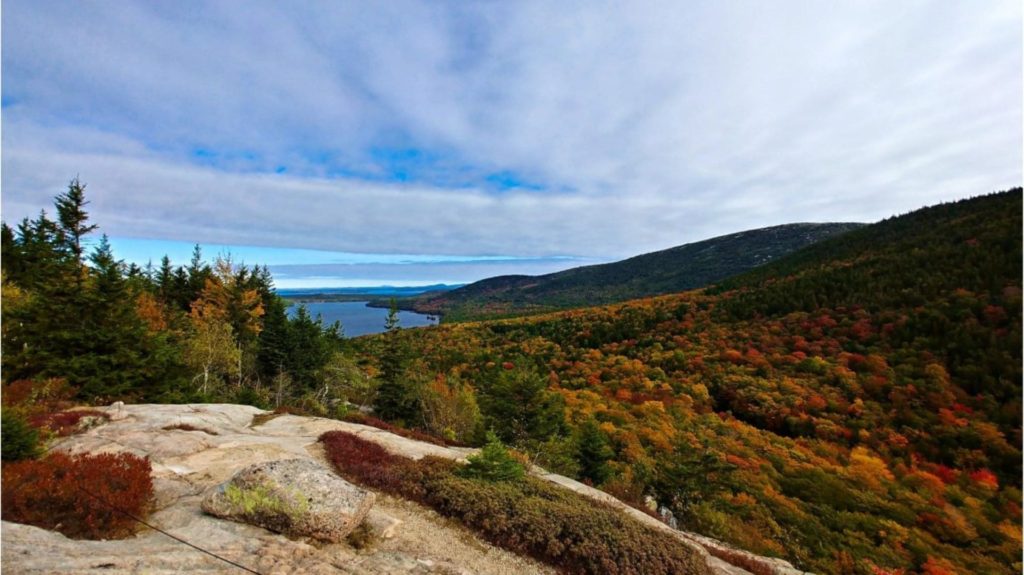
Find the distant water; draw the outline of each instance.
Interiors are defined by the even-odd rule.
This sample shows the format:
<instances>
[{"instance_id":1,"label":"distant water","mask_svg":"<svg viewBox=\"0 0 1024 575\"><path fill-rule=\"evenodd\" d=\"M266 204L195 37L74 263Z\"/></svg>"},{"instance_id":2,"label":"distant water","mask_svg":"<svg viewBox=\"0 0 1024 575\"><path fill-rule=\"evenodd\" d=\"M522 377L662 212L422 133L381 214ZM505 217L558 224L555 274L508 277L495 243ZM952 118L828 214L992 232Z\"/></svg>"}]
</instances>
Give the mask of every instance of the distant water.
<instances>
[{"instance_id":1,"label":"distant water","mask_svg":"<svg viewBox=\"0 0 1024 575\"><path fill-rule=\"evenodd\" d=\"M380 333L384 331L384 324L389 311L385 308L375 308L367 307L365 301L356 302L312 302L304 304L312 317L321 315L326 326L336 321L341 321L345 337L354 337L367 334ZM398 314L399 326L405 328L434 325L438 323L436 317L400 310ZM298 304L294 304L287 309L290 317L296 313Z\"/></svg>"}]
</instances>

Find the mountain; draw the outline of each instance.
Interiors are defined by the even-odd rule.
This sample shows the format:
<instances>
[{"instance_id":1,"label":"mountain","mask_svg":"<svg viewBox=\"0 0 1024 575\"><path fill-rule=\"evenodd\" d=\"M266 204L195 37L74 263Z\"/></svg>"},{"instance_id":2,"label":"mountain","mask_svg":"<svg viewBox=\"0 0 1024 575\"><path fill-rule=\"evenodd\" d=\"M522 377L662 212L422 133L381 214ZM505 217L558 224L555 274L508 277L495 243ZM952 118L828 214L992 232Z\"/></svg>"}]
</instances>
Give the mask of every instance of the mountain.
<instances>
[{"instance_id":1,"label":"mountain","mask_svg":"<svg viewBox=\"0 0 1024 575\"><path fill-rule=\"evenodd\" d=\"M277 288L276 293L284 299L295 302L352 301L362 301L386 298L400 298L416 296L430 292L442 292L457 289L465 284L434 284L425 286L386 286L364 287L316 288Z\"/></svg>"},{"instance_id":2,"label":"mountain","mask_svg":"<svg viewBox=\"0 0 1024 575\"><path fill-rule=\"evenodd\" d=\"M486 426L557 472L586 479L612 494L634 502L653 501L672 512L682 528L711 536L756 553L786 558L799 568L820 573L1021 573L1022 191L1017 189L924 208L828 239L702 290L528 317L411 330L358 342L371 353L383 340L413 356L406 379L429 382L424 388L435 395L470 384Z\"/></svg>"},{"instance_id":3,"label":"mountain","mask_svg":"<svg viewBox=\"0 0 1024 575\"><path fill-rule=\"evenodd\" d=\"M585 266L541 276L500 276L479 281L448 292L427 294L404 302L402 306L421 313L440 314L448 321L517 315L605 304L699 288L772 261L811 244L859 228L863 224L849 223L798 223L740 232L642 255L613 263Z\"/></svg>"}]
</instances>

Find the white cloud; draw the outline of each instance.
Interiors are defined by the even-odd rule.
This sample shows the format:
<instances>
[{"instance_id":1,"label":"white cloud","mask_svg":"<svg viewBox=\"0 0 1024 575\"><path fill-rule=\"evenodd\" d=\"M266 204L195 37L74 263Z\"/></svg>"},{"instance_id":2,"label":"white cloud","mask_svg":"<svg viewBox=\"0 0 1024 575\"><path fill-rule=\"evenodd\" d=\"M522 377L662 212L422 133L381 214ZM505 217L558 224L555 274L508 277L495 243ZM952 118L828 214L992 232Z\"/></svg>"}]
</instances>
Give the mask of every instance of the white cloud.
<instances>
[{"instance_id":1,"label":"white cloud","mask_svg":"<svg viewBox=\"0 0 1024 575\"><path fill-rule=\"evenodd\" d=\"M942 1L825 3L792 2L579 4L503 3L473 5L411 2L324 4L247 2L243 14L236 3L61 3L9 0L3 7L3 208L8 222L46 206L76 173L89 185L95 219L112 235L367 252L620 257L748 228L795 221L869 221L932 203L1017 185L1022 181L1020 2L952 3ZM434 158L410 184L387 184L388 162L373 150L422 149ZM482 175L508 170L547 189L495 193L482 184ZM193 155L201 148L218 155L208 166ZM287 175L267 175L281 165Z\"/></svg>"}]
</instances>

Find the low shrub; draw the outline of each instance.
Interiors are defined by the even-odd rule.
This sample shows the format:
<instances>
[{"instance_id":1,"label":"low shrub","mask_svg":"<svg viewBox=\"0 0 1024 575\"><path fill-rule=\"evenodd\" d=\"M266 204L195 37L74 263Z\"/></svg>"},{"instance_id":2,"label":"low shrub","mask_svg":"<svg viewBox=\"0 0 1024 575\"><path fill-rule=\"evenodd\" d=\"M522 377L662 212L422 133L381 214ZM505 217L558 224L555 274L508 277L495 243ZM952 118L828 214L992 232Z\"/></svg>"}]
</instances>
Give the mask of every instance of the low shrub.
<instances>
[{"instance_id":1,"label":"low shrub","mask_svg":"<svg viewBox=\"0 0 1024 575\"><path fill-rule=\"evenodd\" d=\"M450 475L431 485L430 505L441 514L455 518L482 533L489 541L516 552L532 556L554 565L566 573L595 574L639 574L662 575L704 572L703 561L673 536L647 527L619 511L530 476L519 482L484 482Z\"/></svg>"},{"instance_id":2,"label":"low shrub","mask_svg":"<svg viewBox=\"0 0 1024 575\"><path fill-rule=\"evenodd\" d=\"M360 424L369 426L384 430L406 438L433 444L440 446L454 446L463 447L467 444L453 440L449 441L417 429L408 429L397 426L380 419L357 412L349 412L344 415L343 420L348 422Z\"/></svg>"},{"instance_id":3,"label":"low shrub","mask_svg":"<svg viewBox=\"0 0 1024 575\"><path fill-rule=\"evenodd\" d=\"M60 437L65 437L102 422L109 421L109 417L106 413L96 410L84 409L82 410L61 411L54 413L43 413L30 418L29 423L34 427L47 430Z\"/></svg>"},{"instance_id":4,"label":"low shrub","mask_svg":"<svg viewBox=\"0 0 1024 575\"><path fill-rule=\"evenodd\" d=\"M210 435L219 435L219 433L213 430L195 426L187 423L178 423L176 424L165 426L161 429L165 430L198 431Z\"/></svg>"},{"instance_id":5,"label":"low shrub","mask_svg":"<svg viewBox=\"0 0 1024 575\"><path fill-rule=\"evenodd\" d=\"M58 411L73 406L71 400L76 394L76 390L64 380L57 377L43 380L17 380L3 385L2 402L4 406L19 406L34 412Z\"/></svg>"},{"instance_id":6,"label":"low shrub","mask_svg":"<svg viewBox=\"0 0 1024 575\"><path fill-rule=\"evenodd\" d=\"M271 408L272 404L269 392L265 389L256 389L247 386L239 389L234 396L234 403L253 406L265 410Z\"/></svg>"},{"instance_id":7,"label":"low shrub","mask_svg":"<svg viewBox=\"0 0 1024 575\"><path fill-rule=\"evenodd\" d=\"M39 432L29 424L21 413L14 409L6 408L0 415L0 457L4 461L15 461L37 457L39 450Z\"/></svg>"},{"instance_id":8,"label":"low shrub","mask_svg":"<svg viewBox=\"0 0 1024 575\"><path fill-rule=\"evenodd\" d=\"M417 462L388 452L380 445L346 432L335 431L323 434L320 438L329 459L341 475L347 479L386 493L411 499L420 503L426 503L426 491L425 487L428 477L450 473L454 470L457 464L443 459L427 457Z\"/></svg>"},{"instance_id":9,"label":"low shrub","mask_svg":"<svg viewBox=\"0 0 1024 575\"><path fill-rule=\"evenodd\" d=\"M69 455L62 453L52 453L44 459L9 463L3 466L2 481L3 504L2 509L3 520L29 524L51 530L56 530L71 538L104 539L124 537L133 533L138 524L124 513L140 517L148 511L153 493L150 461L130 454Z\"/></svg>"},{"instance_id":10,"label":"low shrub","mask_svg":"<svg viewBox=\"0 0 1024 575\"><path fill-rule=\"evenodd\" d=\"M492 481L460 476L457 463L430 457L415 461L391 454L378 445L345 432L328 432L320 438L330 459L343 477L366 486L417 501L476 530L494 544L554 565L565 573L639 575L697 574L706 573L706 566L696 553L672 536L644 525L615 509L533 477L523 477L516 481Z\"/></svg>"}]
</instances>

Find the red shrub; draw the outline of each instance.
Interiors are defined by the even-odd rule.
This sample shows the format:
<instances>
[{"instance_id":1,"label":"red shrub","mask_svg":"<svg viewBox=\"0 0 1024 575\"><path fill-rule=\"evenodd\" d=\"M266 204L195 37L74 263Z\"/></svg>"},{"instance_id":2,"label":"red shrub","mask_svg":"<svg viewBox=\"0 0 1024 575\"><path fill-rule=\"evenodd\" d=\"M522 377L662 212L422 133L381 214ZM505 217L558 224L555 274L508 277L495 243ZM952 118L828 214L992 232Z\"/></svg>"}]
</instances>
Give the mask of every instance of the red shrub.
<instances>
[{"instance_id":1,"label":"red shrub","mask_svg":"<svg viewBox=\"0 0 1024 575\"><path fill-rule=\"evenodd\" d=\"M389 453L380 445L346 432L335 431L322 434L319 439L324 446L328 458L342 476L350 480L394 495L398 495L424 503L426 480L428 476L453 469L455 464L446 460L431 458L416 461Z\"/></svg>"},{"instance_id":2,"label":"red shrub","mask_svg":"<svg viewBox=\"0 0 1024 575\"><path fill-rule=\"evenodd\" d=\"M46 413L34 416L29 421L30 425L37 428L46 428L60 437L71 435L80 430L79 426L83 419L88 417L97 418L104 421L108 421L109 417L106 413L95 410L75 410L73 411L63 411L55 413Z\"/></svg>"},{"instance_id":3,"label":"red shrub","mask_svg":"<svg viewBox=\"0 0 1024 575\"><path fill-rule=\"evenodd\" d=\"M213 430L197 427L187 423L179 423L172 425L165 426L161 429L166 430L198 431L210 435L219 435L219 433Z\"/></svg>"},{"instance_id":4,"label":"red shrub","mask_svg":"<svg viewBox=\"0 0 1024 575\"><path fill-rule=\"evenodd\" d=\"M147 513L153 491L150 461L127 453L71 456L63 453L54 453L43 459L10 463L3 466L2 481L3 506L2 515L3 520L29 524L47 529L56 530L70 537L91 539L123 537L132 534L137 523L117 509L138 517Z\"/></svg>"},{"instance_id":5,"label":"red shrub","mask_svg":"<svg viewBox=\"0 0 1024 575\"><path fill-rule=\"evenodd\" d=\"M4 385L2 395L4 406L21 406L31 413L40 413L58 411L72 406L71 398L75 396L76 390L64 380L59 378L52 378L40 381L30 380L17 380Z\"/></svg>"},{"instance_id":6,"label":"red shrub","mask_svg":"<svg viewBox=\"0 0 1024 575\"><path fill-rule=\"evenodd\" d=\"M441 446L467 446L461 442L448 441L443 439L416 429L407 429L396 426L378 418L359 413L350 413L345 416L345 421L369 426L384 430L406 438L429 443Z\"/></svg>"}]
</instances>

